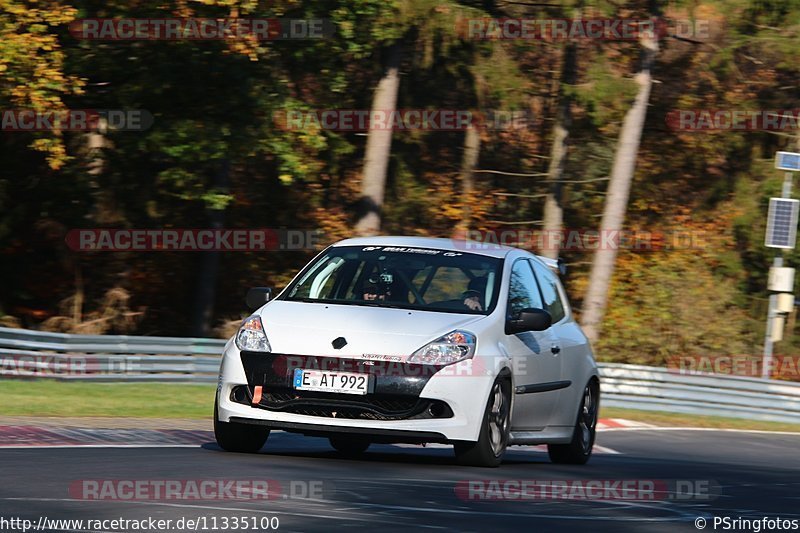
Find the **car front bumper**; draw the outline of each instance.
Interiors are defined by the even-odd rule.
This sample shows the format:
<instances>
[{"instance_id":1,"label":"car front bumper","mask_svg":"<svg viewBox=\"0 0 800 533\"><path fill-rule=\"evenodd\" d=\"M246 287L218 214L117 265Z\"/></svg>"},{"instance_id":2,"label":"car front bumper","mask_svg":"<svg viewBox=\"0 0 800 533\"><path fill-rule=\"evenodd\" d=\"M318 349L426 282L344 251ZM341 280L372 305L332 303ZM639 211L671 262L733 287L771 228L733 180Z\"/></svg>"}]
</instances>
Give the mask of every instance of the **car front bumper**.
<instances>
[{"instance_id":1,"label":"car front bumper","mask_svg":"<svg viewBox=\"0 0 800 533\"><path fill-rule=\"evenodd\" d=\"M231 395L234 388L245 386L251 391L259 384L265 392L276 391L284 392L291 388L291 377L294 368L319 367L319 357L242 353L229 341L223 356L218 387L218 415L220 420L269 425L274 428L311 434L340 433L354 433L387 441L474 441L478 438L489 392L496 376L497 369L474 363L477 358L450 365L435 372L428 368L423 371L403 365L365 365L363 361L341 359L346 369L376 374L372 395L392 394L445 403L453 413L448 417L395 419L387 420L356 418L337 418L329 413L319 416L276 410L232 400ZM347 400L349 395L335 394L330 399ZM325 393L316 396L324 398Z\"/></svg>"}]
</instances>

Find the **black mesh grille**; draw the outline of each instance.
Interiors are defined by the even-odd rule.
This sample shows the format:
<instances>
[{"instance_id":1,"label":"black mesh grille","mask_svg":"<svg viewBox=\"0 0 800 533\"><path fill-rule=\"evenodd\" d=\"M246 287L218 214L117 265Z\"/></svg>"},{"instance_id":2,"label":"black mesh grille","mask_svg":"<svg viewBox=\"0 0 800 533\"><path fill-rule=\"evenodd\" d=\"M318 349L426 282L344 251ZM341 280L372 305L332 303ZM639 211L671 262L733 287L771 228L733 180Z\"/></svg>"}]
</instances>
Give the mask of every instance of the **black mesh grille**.
<instances>
[{"instance_id":1,"label":"black mesh grille","mask_svg":"<svg viewBox=\"0 0 800 533\"><path fill-rule=\"evenodd\" d=\"M393 420L428 418L444 418L453 417L452 412L445 402L406 396L378 395L370 395L360 396L290 390L265 390L257 407L273 411L285 412L310 416L351 419ZM246 387L237 387L231 394L232 400L239 403L252 404L252 392Z\"/></svg>"}]
</instances>

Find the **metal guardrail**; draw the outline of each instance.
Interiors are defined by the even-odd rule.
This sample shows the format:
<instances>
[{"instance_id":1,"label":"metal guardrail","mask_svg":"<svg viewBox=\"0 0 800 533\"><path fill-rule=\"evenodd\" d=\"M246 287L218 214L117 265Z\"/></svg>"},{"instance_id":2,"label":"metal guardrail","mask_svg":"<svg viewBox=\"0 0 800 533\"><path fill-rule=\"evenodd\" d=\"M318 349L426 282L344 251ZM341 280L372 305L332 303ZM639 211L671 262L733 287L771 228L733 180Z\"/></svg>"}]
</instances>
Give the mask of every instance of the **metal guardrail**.
<instances>
[{"instance_id":1,"label":"metal guardrail","mask_svg":"<svg viewBox=\"0 0 800 533\"><path fill-rule=\"evenodd\" d=\"M601 403L606 406L619 407L643 410L653 410L700 415L710 415L768 421L800 423L800 383L747 377L702 373L688 374L665 368L611 363L601 363L600 367L601 383Z\"/></svg>"},{"instance_id":2,"label":"metal guardrail","mask_svg":"<svg viewBox=\"0 0 800 533\"><path fill-rule=\"evenodd\" d=\"M37 331L0 327L0 348L14 348L26 350L48 350L58 352L139 354L192 355L219 355L226 341L219 339L113 335L80 335Z\"/></svg>"},{"instance_id":3,"label":"metal guardrail","mask_svg":"<svg viewBox=\"0 0 800 533\"><path fill-rule=\"evenodd\" d=\"M216 382L221 353L226 341L220 339L66 334L33 331L0 327L0 378L49 378L72 381L125 382L159 381L164 382ZM686 374L665 368L600 362L602 403L606 406L663 411L700 415L712 415L770 421L800 423L800 383L744 377L708 374Z\"/></svg>"},{"instance_id":4,"label":"metal guardrail","mask_svg":"<svg viewBox=\"0 0 800 533\"><path fill-rule=\"evenodd\" d=\"M130 382L153 381L176 382L214 382L217 378L221 353L226 341L220 339L114 335L78 335L35 331L0 327L0 378L50 378L67 381Z\"/></svg>"}]
</instances>

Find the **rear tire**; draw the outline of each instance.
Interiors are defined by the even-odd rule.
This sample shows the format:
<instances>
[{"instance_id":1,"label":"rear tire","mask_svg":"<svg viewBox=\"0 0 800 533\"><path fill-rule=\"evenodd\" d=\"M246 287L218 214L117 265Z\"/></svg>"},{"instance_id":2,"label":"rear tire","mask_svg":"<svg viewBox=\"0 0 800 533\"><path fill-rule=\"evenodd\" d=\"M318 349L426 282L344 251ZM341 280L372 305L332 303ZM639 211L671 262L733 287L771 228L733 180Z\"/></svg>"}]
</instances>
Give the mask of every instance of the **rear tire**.
<instances>
[{"instance_id":1,"label":"rear tire","mask_svg":"<svg viewBox=\"0 0 800 533\"><path fill-rule=\"evenodd\" d=\"M368 440L360 438L343 436L333 436L329 438L331 446L341 454L347 456L357 456L363 454L368 449L371 444Z\"/></svg>"},{"instance_id":2,"label":"rear tire","mask_svg":"<svg viewBox=\"0 0 800 533\"><path fill-rule=\"evenodd\" d=\"M254 425L220 421L218 414L218 403L215 401L214 414L214 433L217 444L225 451L243 453L254 453L259 451L267 441L270 431L269 427Z\"/></svg>"},{"instance_id":3,"label":"rear tire","mask_svg":"<svg viewBox=\"0 0 800 533\"><path fill-rule=\"evenodd\" d=\"M474 442L455 442L454 447L457 463L464 466L496 467L501 464L509 439L511 404L511 382L505 378L498 378L493 385L488 400L482 423L478 441Z\"/></svg>"},{"instance_id":4,"label":"rear tire","mask_svg":"<svg viewBox=\"0 0 800 533\"><path fill-rule=\"evenodd\" d=\"M598 382L593 379L585 387L574 430L572 440L569 444L554 444L548 445L548 453L552 463L563 464L585 464L591 456L596 434L596 427L598 416L600 395Z\"/></svg>"}]
</instances>

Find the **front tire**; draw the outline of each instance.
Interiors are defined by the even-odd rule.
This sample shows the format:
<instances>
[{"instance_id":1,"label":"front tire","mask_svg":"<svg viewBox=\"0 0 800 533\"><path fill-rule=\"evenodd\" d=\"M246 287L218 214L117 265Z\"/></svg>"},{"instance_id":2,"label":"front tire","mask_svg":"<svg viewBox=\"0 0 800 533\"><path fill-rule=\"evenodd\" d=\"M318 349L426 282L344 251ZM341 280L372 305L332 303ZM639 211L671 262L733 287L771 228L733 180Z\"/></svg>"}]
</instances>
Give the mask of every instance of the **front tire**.
<instances>
[{"instance_id":1,"label":"front tire","mask_svg":"<svg viewBox=\"0 0 800 533\"><path fill-rule=\"evenodd\" d=\"M501 464L509 439L511 404L511 384L508 379L498 378L493 385L488 400L482 423L478 441L474 442L458 442L453 446L458 464L467 466L496 467Z\"/></svg>"},{"instance_id":2,"label":"front tire","mask_svg":"<svg viewBox=\"0 0 800 533\"><path fill-rule=\"evenodd\" d=\"M254 453L259 451L267 441L270 431L269 427L247 424L227 422L223 422L219 420L218 411L218 403L215 401L214 414L214 433L217 444L225 451L243 453Z\"/></svg>"},{"instance_id":3,"label":"front tire","mask_svg":"<svg viewBox=\"0 0 800 533\"><path fill-rule=\"evenodd\" d=\"M572 441L568 444L554 444L548 445L548 453L552 463L563 464L585 464L591 456L596 434L596 427L598 418L600 394L599 389L599 383L593 379L585 387L577 419L573 433Z\"/></svg>"}]
</instances>

